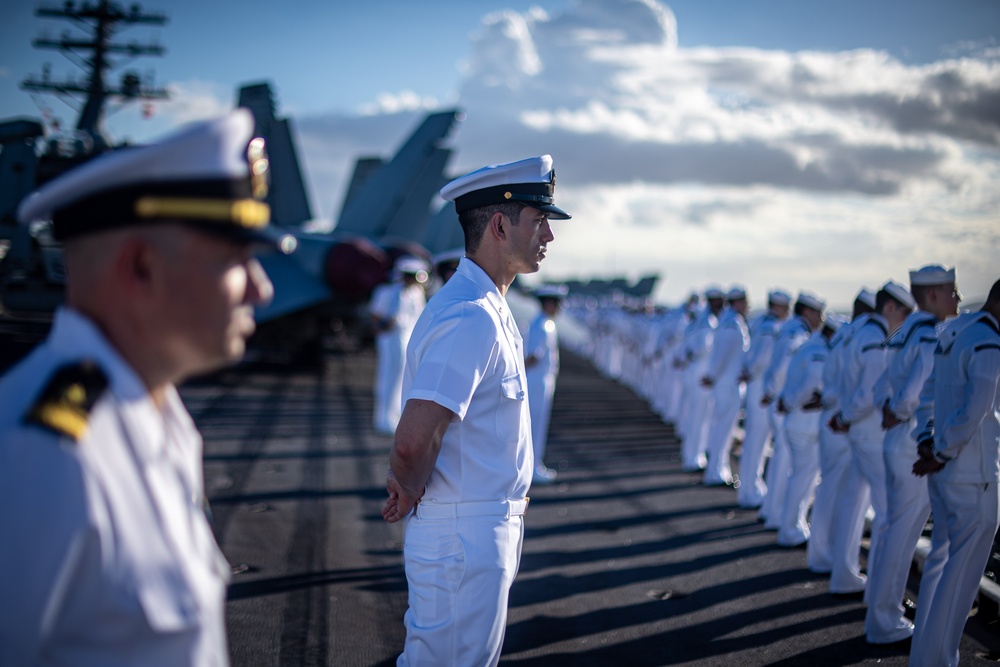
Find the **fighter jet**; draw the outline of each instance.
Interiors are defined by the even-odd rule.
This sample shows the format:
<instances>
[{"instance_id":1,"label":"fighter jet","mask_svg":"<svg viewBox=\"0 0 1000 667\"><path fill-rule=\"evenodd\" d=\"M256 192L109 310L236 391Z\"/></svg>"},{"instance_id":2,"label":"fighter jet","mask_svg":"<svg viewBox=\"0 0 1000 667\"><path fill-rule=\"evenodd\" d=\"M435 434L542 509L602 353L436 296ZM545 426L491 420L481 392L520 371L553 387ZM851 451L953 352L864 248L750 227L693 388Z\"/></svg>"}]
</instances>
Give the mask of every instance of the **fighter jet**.
<instances>
[{"instance_id":1,"label":"fighter jet","mask_svg":"<svg viewBox=\"0 0 1000 667\"><path fill-rule=\"evenodd\" d=\"M331 233L307 233L302 226L311 216L288 120L275 117L273 96L267 83L242 87L239 97L240 105L251 109L257 121L257 133L265 139L275 179L271 188L272 222L286 228L298 243L294 254L266 254L259 258L275 287L272 303L257 309L258 332L253 342L256 348L309 361L322 351L324 337L332 330L358 322L375 286L388 279L394 260L403 254L428 258L454 239L454 227L461 233L456 216L444 227L449 233L443 236L431 223L435 195L447 180L443 175L452 152L441 145L463 114L455 109L429 114L390 159L363 157L357 161L338 220Z\"/></svg>"}]
</instances>

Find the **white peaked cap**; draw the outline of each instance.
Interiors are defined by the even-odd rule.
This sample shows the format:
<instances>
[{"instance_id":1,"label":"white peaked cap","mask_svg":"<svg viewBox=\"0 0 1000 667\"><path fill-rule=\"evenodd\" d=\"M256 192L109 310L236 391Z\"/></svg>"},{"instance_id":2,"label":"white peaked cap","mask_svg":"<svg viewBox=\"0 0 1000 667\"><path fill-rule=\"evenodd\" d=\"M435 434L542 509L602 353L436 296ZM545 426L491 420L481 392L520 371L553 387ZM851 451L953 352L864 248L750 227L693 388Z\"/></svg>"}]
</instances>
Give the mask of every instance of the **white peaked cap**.
<instances>
[{"instance_id":1,"label":"white peaked cap","mask_svg":"<svg viewBox=\"0 0 1000 667\"><path fill-rule=\"evenodd\" d=\"M916 270L910 270L909 277L911 286L924 286L928 285L933 286L950 284L956 282L956 272L955 268L948 269L939 265L929 265Z\"/></svg>"},{"instance_id":2,"label":"white peaked cap","mask_svg":"<svg viewBox=\"0 0 1000 667\"><path fill-rule=\"evenodd\" d=\"M71 170L49 182L23 201L18 210L18 219L23 223L52 219L55 238L61 239L123 226L142 225L163 221L180 221L213 233L253 242L278 243L280 235L269 228L270 210L266 203L268 163L263 139L253 137L254 118L248 109L237 109L216 119L194 123L154 143L110 151Z\"/></svg>"},{"instance_id":3,"label":"white peaked cap","mask_svg":"<svg viewBox=\"0 0 1000 667\"><path fill-rule=\"evenodd\" d=\"M506 163L487 166L460 177L445 185L440 192L441 198L454 202L458 214L470 209L510 202L517 202L547 213L551 219L570 219L570 215L553 204L555 177L552 158L549 154Z\"/></svg>"},{"instance_id":4,"label":"white peaked cap","mask_svg":"<svg viewBox=\"0 0 1000 667\"><path fill-rule=\"evenodd\" d=\"M412 256L405 255L398 258L394 265L394 269L401 273L416 274L422 271L427 271L428 267L425 261L419 258Z\"/></svg>"},{"instance_id":5,"label":"white peaked cap","mask_svg":"<svg viewBox=\"0 0 1000 667\"><path fill-rule=\"evenodd\" d=\"M564 299L568 294L568 287L565 285L543 285L534 291L535 298L545 298Z\"/></svg>"}]
</instances>

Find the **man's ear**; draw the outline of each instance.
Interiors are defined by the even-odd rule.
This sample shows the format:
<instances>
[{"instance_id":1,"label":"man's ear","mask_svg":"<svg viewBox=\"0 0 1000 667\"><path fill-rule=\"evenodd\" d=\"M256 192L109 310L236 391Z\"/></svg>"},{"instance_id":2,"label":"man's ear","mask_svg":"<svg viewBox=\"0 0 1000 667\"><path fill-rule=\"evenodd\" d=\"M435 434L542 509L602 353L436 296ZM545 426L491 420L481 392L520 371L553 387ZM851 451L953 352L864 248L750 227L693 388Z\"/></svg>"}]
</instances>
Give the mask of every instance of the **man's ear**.
<instances>
[{"instance_id":1,"label":"man's ear","mask_svg":"<svg viewBox=\"0 0 1000 667\"><path fill-rule=\"evenodd\" d=\"M138 236L131 236L121 243L114 265L114 272L120 286L125 289L135 294L148 294L153 282L154 268L154 251L150 244Z\"/></svg>"},{"instance_id":2,"label":"man's ear","mask_svg":"<svg viewBox=\"0 0 1000 667\"><path fill-rule=\"evenodd\" d=\"M492 215L488 223L488 231L498 240L505 240L507 226L509 222L501 212L497 211L492 214Z\"/></svg>"}]
</instances>

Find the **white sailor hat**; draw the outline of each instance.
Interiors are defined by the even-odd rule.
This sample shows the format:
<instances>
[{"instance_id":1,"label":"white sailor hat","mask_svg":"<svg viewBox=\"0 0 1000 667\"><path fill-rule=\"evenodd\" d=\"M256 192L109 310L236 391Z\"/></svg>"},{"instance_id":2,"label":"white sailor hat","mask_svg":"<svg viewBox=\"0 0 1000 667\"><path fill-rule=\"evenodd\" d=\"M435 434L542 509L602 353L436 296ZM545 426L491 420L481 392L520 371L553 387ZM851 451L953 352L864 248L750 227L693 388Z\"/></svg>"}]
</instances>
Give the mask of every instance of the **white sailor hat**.
<instances>
[{"instance_id":1,"label":"white sailor hat","mask_svg":"<svg viewBox=\"0 0 1000 667\"><path fill-rule=\"evenodd\" d=\"M431 263L436 266L448 263L453 263L457 265L461 259L465 256L465 251L464 247L435 254L431 259Z\"/></svg>"},{"instance_id":2,"label":"white sailor hat","mask_svg":"<svg viewBox=\"0 0 1000 667\"><path fill-rule=\"evenodd\" d=\"M552 157L548 154L512 162L487 166L453 180L441 189L440 195L444 200L454 201L458 213L480 207L511 202L518 202L547 213L551 219L570 219L570 215L553 204L555 181Z\"/></svg>"},{"instance_id":3,"label":"white sailor hat","mask_svg":"<svg viewBox=\"0 0 1000 667\"><path fill-rule=\"evenodd\" d=\"M400 273L410 274L415 275L420 273L421 271L426 272L428 267L425 261L417 257L406 255L398 257L394 265L394 269Z\"/></svg>"},{"instance_id":4,"label":"white sailor hat","mask_svg":"<svg viewBox=\"0 0 1000 667\"><path fill-rule=\"evenodd\" d=\"M534 291L534 296L540 300L543 299L548 299L563 300L568 294L568 287L565 285L542 285Z\"/></svg>"},{"instance_id":5,"label":"white sailor hat","mask_svg":"<svg viewBox=\"0 0 1000 667\"><path fill-rule=\"evenodd\" d=\"M714 285L709 285L705 290L704 295L706 299L720 299L724 298L724 294L720 286Z\"/></svg>"},{"instance_id":6,"label":"white sailor hat","mask_svg":"<svg viewBox=\"0 0 1000 667\"><path fill-rule=\"evenodd\" d=\"M895 300L904 306L911 310L917 305L910 292L902 285L891 280L889 280L880 288Z\"/></svg>"},{"instance_id":7,"label":"white sailor hat","mask_svg":"<svg viewBox=\"0 0 1000 667\"><path fill-rule=\"evenodd\" d=\"M184 223L212 233L243 241L272 244L287 253L294 249L294 239L269 229L270 209L263 199L267 196L269 166L262 138L253 138L254 120L250 110L237 109L220 118L193 124L155 143L108 152L69 171L46 184L22 202L18 211L18 219L23 223L51 219L53 235L60 240L107 229L167 221Z\"/></svg>"},{"instance_id":8,"label":"white sailor hat","mask_svg":"<svg viewBox=\"0 0 1000 667\"><path fill-rule=\"evenodd\" d=\"M797 298L797 302L805 306L821 312L825 310L827 304L823 298L810 292L800 291Z\"/></svg>"},{"instance_id":9,"label":"white sailor hat","mask_svg":"<svg viewBox=\"0 0 1000 667\"><path fill-rule=\"evenodd\" d=\"M954 267L948 269L939 265L929 265L916 270L909 271L910 286L933 286L950 284L956 282L956 272Z\"/></svg>"},{"instance_id":10,"label":"white sailor hat","mask_svg":"<svg viewBox=\"0 0 1000 667\"><path fill-rule=\"evenodd\" d=\"M768 292L767 297L768 302L775 305L786 306L791 303L791 297L789 293L781 289L773 289Z\"/></svg>"},{"instance_id":11,"label":"white sailor hat","mask_svg":"<svg viewBox=\"0 0 1000 667\"><path fill-rule=\"evenodd\" d=\"M876 302L875 293L867 287L862 287L856 297L855 301L860 301L864 304L873 309L876 307Z\"/></svg>"},{"instance_id":12,"label":"white sailor hat","mask_svg":"<svg viewBox=\"0 0 1000 667\"><path fill-rule=\"evenodd\" d=\"M847 322L846 318L837 314L829 314L824 320L824 326L830 329L831 331L836 332Z\"/></svg>"},{"instance_id":13,"label":"white sailor hat","mask_svg":"<svg viewBox=\"0 0 1000 667\"><path fill-rule=\"evenodd\" d=\"M725 296L726 300L731 301L741 299L746 299L746 289L741 285L734 285L726 292Z\"/></svg>"}]
</instances>

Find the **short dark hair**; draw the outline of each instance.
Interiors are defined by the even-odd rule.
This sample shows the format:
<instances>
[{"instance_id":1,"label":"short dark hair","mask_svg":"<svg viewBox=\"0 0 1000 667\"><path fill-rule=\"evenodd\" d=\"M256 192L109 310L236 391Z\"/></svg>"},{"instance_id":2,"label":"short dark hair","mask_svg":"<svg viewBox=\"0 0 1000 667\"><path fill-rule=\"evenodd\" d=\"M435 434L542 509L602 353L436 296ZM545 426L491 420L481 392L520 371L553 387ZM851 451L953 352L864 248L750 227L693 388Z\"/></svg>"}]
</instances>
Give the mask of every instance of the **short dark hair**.
<instances>
[{"instance_id":1,"label":"short dark hair","mask_svg":"<svg viewBox=\"0 0 1000 667\"><path fill-rule=\"evenodd\" d=\"M929 292L941 285L911 285L910 292L918 306L922 308L926 306Z\"/></svg>"},{"instance_id":2,"label":"short dark hair","mask_svg":"<svg viewBox=\"0 0 1000 667\"><path fill-rule=\"evenodd\" d=\"M853 302L852 319L859 317L861 315L875 312L874 308L859 298Z\"/></svg>"},{"instance_id":3,"label":"short dark hair","mask_svg":"<svg viewBox=\"0 0 1000 667\"><path fill-rule=\"evenodd\" d=\"M481 242L487 225L494 213L499 212L509 218L514 225L518 225L521 212L526 206L519 202L508 202L499 204L485 206L467 210L459 214L459 221L464 232L466 252L474 252Z\"/></svg>"},{"instance_id":4,"label":"short dark hair","mask_svg":"<svg viewBox=\"0 0 1000 667\"><path fill-rule=\"evenodd\" d=\"M995 304L1000 303L1000 280L999 280L993 284L988 294L986 302L988 304Z\"/></svg>"},{"instance_id":5,"label":"short dark hair","mask_svg":"<svg viewBox=\"0 0 1000 667\"><path fill-rule=\"evenodd\" d=\"M800 301L796 301L793 307L793 315L797 316L801 316L807 306Z\"/></svg>"},{"instance_id":6,"label":"short dark hair","mask_svg":"<svg viewBox=\"0 0 1000 667\"><path fill-rule=\"evenodd\" d=\"M876 294L876 312L881 313L886 303L890 300L894 301L901 306L909 310L912 310L912 308L895 297L885 289L880 289Z\"/></svg>"}]
</instances>

